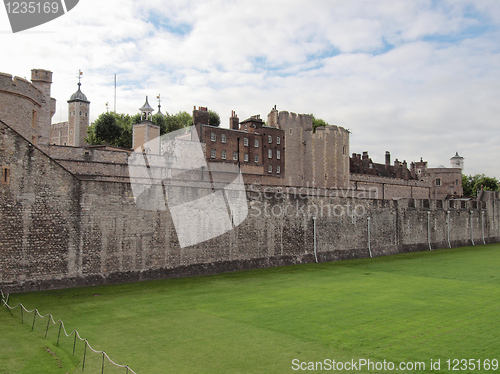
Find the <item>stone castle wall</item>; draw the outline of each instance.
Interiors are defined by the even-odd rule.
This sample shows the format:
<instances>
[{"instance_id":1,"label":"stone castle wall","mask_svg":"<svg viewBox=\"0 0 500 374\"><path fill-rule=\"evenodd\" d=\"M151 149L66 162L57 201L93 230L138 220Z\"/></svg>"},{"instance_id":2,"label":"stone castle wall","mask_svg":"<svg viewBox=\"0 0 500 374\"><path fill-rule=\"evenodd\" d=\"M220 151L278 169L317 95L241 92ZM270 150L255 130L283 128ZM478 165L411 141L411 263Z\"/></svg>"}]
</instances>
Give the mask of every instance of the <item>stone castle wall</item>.
<instances>
[{"instance_id":1,"label":"stone castle wall","mask_svg":"<svg viewBox=\"0 0 500 374\"><path fill-rule=\"evenodd\" d=\"M500 196L485 202L456 202L410 199L393 200L357 199L342 196L338 190L310 188L290 189L280 187L248 186L249 215L242 224L226 234L191 247L180 248L171 216L168 211L150 211L138 209L129 183L79 179L65 168L21 137L9 127L0 122L0 165L10 167L10 181L0 185L0 288L8 292L134 281L308 262L314 262L314 233L316 229L316 249L319 262L369 256L368 243L375 256L399 252L429 249L428 234L431 239L431 248L447 247L449 242L454 246L482 243L484 233L485 242L499 241ZM368 224L371 234L368 238Z\"/></svg>"},{"instance_id":2,"label":"stone castle wall","mask_svg":"<svg viewBox=\"0 0 500 374\"><path fill-rule=\"evenodd\" d=\"M286 111L272 111L268 117L269 123L277 126L284 131L285 141L285 180L282 185L297 186L305 186L308 182L320 187L349 189L349 133L346 129L336 126L318 127L314 133L313 128L312 115L290 113Z\"/></svg>"},{"instance_id":3,"label":"stone castle wall","mask_svg":"<svg viewBox=\"0 0 500 374\"><path fill-rule=\"evenodd\" d=\"M415 180L408 180L393 178L375 176L362 174L350 174L350 187L355 190L364 190L362 189L377 190L376 194L374 198L382 199L407 198L428 199L435 196L431 196L431 189L428 182L424 182Z\"/></svg>"},{"instance_id":4,"label":"stone castle wall","mask_svg":"<svg viewBox=\"0 0 500 374\"><path fill-rule=\"evenodd\" d=\"M31 83L25 79L18 77L13 77L8 74L0 73L0 119L14 128L24 137L30 141L37 138L38 132L38 121L36 117L40 111L42 106L42 92Z\"/></svg>"},{"instance_id":5,"label":"stone castle wall","mask_svg":"<svg viewBox=\"0 0 500 374\"><path fill-rule=\"evenodd\" d=\"M25 138L34 144L45 145L49 144L51 118L55 111L56 101L50 97L50 89L52 73L48 71L40 69L36 69L32 71L32 82L22 78L18 77L13 78L11 74L0 73L0 119L11 126Z\"/></svg>"}]
</instances>

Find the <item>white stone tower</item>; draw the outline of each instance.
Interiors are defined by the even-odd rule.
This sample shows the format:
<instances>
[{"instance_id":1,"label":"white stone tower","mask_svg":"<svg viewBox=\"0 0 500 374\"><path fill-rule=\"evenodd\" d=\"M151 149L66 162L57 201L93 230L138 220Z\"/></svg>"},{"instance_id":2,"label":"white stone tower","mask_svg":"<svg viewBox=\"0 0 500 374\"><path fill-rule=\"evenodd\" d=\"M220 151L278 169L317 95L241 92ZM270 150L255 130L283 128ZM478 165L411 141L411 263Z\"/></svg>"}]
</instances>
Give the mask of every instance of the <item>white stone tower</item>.
<instances>
[{"instance_id":1,"label":"white stone tower","mask_svg":"<svg viewBox=\"0 0 500 374\"><path fill-rule=\"evenodd\" d=\"M80 71L79 75L78 90L72 95L68 101L69 107L69 115L68 120L69 124L68 135L68 145L73 146L80 147L85 145L85 139L87 135L87 131L89 124L89 118L90 102L81 90L81 83L80 79L82 74Z\"/></svg>"},{"instance_id":2,"label":"white stone tower","mask_svg":"<svg viewBox=\"0 0 500 374\"><path fill-rule=\"evenodd\" d=\"M459 155L457 151L456 154L456 155L451 158L450 157L451 167L454 168L460 168L462 171L464 168L464 158L460 156Z\"/></svg>"}]
</instances>

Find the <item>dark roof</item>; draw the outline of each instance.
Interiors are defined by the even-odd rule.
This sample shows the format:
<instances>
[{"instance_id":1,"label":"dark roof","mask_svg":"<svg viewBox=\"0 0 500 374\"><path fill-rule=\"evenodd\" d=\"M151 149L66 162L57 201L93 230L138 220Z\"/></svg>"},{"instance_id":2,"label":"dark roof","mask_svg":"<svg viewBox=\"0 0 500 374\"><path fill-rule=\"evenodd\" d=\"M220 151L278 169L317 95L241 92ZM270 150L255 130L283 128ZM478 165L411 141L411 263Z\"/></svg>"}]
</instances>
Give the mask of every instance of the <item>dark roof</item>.
<instances>
[{"instance_id":1,"label":"dark roof","mask_svg":"<svg viewBox=\"0 0 500 374\"><path fill-rule=\"evenodd\" d=\"M85 95L81 90L80 85L81 87L81 83L79 81L78 86L78 91L71 95L70 100L67 101L69 102L80 101L88 103L90 103Z\"/></svg>"}]
</instances>

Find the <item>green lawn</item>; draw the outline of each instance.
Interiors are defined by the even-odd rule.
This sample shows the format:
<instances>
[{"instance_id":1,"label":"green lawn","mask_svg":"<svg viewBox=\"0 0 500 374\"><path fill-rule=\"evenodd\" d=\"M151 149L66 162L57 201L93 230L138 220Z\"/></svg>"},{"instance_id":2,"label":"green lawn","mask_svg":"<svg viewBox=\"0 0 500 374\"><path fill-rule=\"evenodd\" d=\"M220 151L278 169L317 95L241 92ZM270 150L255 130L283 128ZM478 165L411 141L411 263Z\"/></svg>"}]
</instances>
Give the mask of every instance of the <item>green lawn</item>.
<instances>
[{"instance_id":1,"label":"green lawn","mask_svg":"<svg viewBox=\"0 0 500 374\"><path fill-rule=\"evenodd\" d=\"M29 309L38 308L42 314L49 313L64 320L69 331L76 327L95 349L103 349L118 363L127 364L138 373L294 373L291 361L314 362L328 359L343 362L364 359L374 362L425 362L428 373L449 372L444 361L451 359L500 360L500 244L404 254L385 257L318 264L309 264L200 277L11 295L10 305L22 302ZM43 339L48 320L36 320L35 331L31 332L32 316L25 316L25 323L21 325L19 309L12 315L4 307L0 311L0 373L80 373L84 343L77 344L76 357L72 357L73 339L62 339L59 348L56 344L58 327L49 327L48 339ZM87 355L86 372L100 372L102 356ZM430 370L430 361L441 360L441 371ZM107 365L104 373L126 373ZM475 369L460 372L494 372Z\"/></svg>"}]
</instances>

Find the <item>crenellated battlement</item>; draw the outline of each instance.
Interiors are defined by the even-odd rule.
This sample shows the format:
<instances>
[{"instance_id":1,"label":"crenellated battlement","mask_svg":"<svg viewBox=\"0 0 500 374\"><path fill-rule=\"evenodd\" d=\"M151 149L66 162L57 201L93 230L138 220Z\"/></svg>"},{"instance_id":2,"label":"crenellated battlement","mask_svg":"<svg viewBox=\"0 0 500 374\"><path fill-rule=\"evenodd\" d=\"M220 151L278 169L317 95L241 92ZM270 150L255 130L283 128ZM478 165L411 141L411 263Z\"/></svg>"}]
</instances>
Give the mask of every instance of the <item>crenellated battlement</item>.
<instances>
[{"instance_id":1,"label":"crenellated battlement","mask_svg":"<svg viewBox=\"0 0 500 374\"><path fill-rule=\"evenodd\" d=\"M0 72L0 92L11 94L29 99L31 101L36 105L41 106L41 104L43 93L29 81L23 78L17 76L13 77L12 75Z\"/></svg>"}]
</instances>

